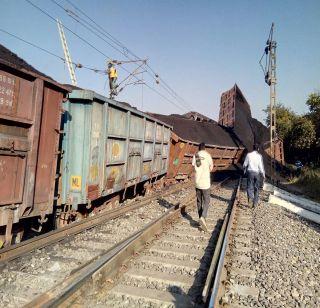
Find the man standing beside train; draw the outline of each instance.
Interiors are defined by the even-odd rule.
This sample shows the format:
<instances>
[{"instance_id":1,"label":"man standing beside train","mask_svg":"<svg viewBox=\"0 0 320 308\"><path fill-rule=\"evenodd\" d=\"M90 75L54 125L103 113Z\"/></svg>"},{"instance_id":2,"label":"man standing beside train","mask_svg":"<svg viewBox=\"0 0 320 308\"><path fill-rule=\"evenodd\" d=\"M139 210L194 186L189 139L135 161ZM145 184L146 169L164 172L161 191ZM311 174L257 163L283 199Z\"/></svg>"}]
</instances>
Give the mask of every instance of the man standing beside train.
<instances>
[{"instance_id":1,"label":"man standing beside train","mask_svg":"<svg viewBox=\"0 0 320 308\"><path fill-rule=\"evenodd\" d=\"M201 226L204 231L208 231L206 223L206 219L209 206L210 202L210 190L211 182L210 173L213 168L213 163L211 155L205 150L205 143L200 143L199 147L199 151L194 155L192 161L192 165L195 170L195 183L196 189L197 205L199 217L199 222Z\"/></svg>"},{"instance_id":2,"label":"man standing beside train","mask_svg":"<svg viewBox=\"0 0 320 308\"><path fill-rule=\"evenodd\" d=\"M244 173L247 174L247 195L248 199L249 207L253 207L257 206L259 199L259 192L261 184L261 175L265 180L265 174L262 155L258 153L258 145L254 144L253 147L253 151L247 154L243 165Z\"/></svg>"}]
</instances>

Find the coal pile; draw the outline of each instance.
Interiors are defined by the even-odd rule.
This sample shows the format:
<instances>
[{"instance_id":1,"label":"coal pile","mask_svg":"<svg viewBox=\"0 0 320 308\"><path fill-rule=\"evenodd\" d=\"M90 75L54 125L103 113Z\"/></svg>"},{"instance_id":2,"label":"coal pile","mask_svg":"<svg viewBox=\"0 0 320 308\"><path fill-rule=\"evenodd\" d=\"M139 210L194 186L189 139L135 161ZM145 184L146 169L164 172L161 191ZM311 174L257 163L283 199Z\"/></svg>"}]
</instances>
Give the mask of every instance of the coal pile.
<instances>
[{"instance_id":1,"label":"coal pile","mask_svg":"<svg viewBox=\"0 0 320 308\"><path fill-rule=\"evenodd\" d=\"M201 122L188 119L183 116L179 115L169 115L153 114L153 113L149 115L151 115L157 119L173 127L173 132L178 135L182 139L197 143L203 142L209 145L216 145L223 146L238 147L239 143L236 137L227 129L218 124L214 121L210 122Z\"/></svg>"}]
</instances>

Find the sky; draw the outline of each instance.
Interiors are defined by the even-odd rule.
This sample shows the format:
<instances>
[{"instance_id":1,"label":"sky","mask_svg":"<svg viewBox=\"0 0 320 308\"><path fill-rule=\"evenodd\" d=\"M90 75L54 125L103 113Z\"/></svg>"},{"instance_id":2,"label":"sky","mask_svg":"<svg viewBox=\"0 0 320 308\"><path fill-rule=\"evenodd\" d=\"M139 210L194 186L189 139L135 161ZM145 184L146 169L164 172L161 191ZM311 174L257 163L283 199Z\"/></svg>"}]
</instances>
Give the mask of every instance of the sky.
<instances>
[{"instance_id":1,"label":"sky","mask_svg":"<svg viewBox=\"0 0 320 308\"><path fill-rule=\"evenodd\" d=\"M309 94L320 89L320 0L272 0L268 1L252 0L225 1L163 0L130 0L124 1L90 0L70 0L105 30L141 59L146 59L153 71L161 77L160 84L155 83L154 73L138 70L137 79L143 79L146 84L128 84L116 99L126 101L141 110L166 114L187 112L191 109L214 119L218 118L221 93L229 89L237 83L251 106L252 115L262 121L266 117L263 111L269 103L269 87L265 84L263 74L259 64L270 29L271 23L275 23L275 39L277 43L277 101L289 107L299 114L307 112L305 102ZM24 0L0 0L0 29L9 32L63 57L63 52L56 23ZM112 47L115 43L100 34L105 41L97 37L67 15L65 11L51 0L29 0L56 18L59 18L64 25L91 44L91 47L66 29L64 29L72 60L83 65L105 70L107 59L128 60L124 55ZM0 31L0 42L39 70L62 83L71 83L67 67L62 61L5 34ZM108 94L107 76L82 68L76 70L78 86L95 91L104 95ZM54 0L62 6L74 12L80 17L84 17L71 6L69 0ZM119 83L129 75L119 67ZM121 65L131 73L136 67L134 63ZM168 84L174 93L166 88Z\"/></svg>"}]
</instances>

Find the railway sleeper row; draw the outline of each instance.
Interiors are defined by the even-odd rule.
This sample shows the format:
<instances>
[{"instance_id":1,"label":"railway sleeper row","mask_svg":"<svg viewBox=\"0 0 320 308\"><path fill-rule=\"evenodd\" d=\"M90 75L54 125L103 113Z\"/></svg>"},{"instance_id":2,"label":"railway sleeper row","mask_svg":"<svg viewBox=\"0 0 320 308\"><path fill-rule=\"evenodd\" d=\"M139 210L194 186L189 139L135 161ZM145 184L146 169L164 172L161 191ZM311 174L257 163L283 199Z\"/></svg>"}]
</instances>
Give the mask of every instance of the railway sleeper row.
<instances>
[{"instance_id":1,"label":"railway sleeper row","mask_svg":"<svg viewBox=\"0 0 320 308\"><path fill-rule=\"evenodd\" d=\"M220 189L213 189L211 196L211 204L208 215L207 223L209 232L205 233L199 228L197 213L195 209L195 199L187 198L184 204L189 206L187 211L180 216L180 210L172 213L174 220L167 222L161 227L145 236L144 240L136 240L136 245L127 248L122 252L124 256L117 255L113 261L103 269L99 269L82 289L62 301L64 306L107 307L190 307L196 305L203 306L202 293L221 226L226 213L233 201L235 181ZM53 295L53 303L58 304L60 295ZM117 265L117 269L110 269ZM39 299L38 304L43 302Z\"/></svg>"},{"instance_id":2,"label":"railway sleeper row","mask_svg":"<svg viewBox=\"0 0 320 308\"><path fill-rule=\"evenodd\" d=\"M231 212L228 229L224 236L225 247L221 254L213 288L212 295L209 307L242 307L241 302L250 302L254 303L258 298L259 294L259 290L255 284L256 273L253 266L251 257L252 253L253 227L252 219L253 213L252 209L247 206L247 198L243 188L240 191L240 185L238 198L233 209L234 213Z\"/></svg>"},{"instance_id":3,"label":"railway sleeper row","mask_svg":"<svg viewBox=\"0 0 320 308\"><path fill-rule=\"evenodd\" d=\"M158 196L143 206L126 212L119 217L65 238L60 241L50 245L25 254L16 259L9 261L0 263L0 304L9 307L15 307L25 305L41 294L47 291L51 288L63 282L66 278L75 273L103 254L116 244L120 242L128 236L149 223L167 211L173 203L185 198L191 198L194 194L194 189L184 185L180 187L180 190L175 189L172 193L162 198Z\"/></svg>"}]
</instances>

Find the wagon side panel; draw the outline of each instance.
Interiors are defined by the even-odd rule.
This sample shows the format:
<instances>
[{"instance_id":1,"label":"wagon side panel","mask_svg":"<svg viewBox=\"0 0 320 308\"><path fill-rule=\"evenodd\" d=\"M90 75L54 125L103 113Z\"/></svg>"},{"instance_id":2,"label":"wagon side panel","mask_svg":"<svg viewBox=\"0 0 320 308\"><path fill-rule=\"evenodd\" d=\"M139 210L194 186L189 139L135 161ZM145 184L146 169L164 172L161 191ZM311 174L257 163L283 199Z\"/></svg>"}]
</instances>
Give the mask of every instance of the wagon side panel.
<instances>
[{"instance_id":1,"label":"wagon side panel","mask_svg":"<svg viewBox=\"0 0 320 308\"><path fill-rule=\"evenodd\" d=\"M33 211L40 213L43 215L47 213L52 213L56 172L57 160L59 153L58 149L59 143L60 127L61 109L61 105L63 97L63 93L45 86L44 92L42 112L39 142L39 150L37 164L35 195L34 201L35 205Z\"/></svg>"}]
</instances>

